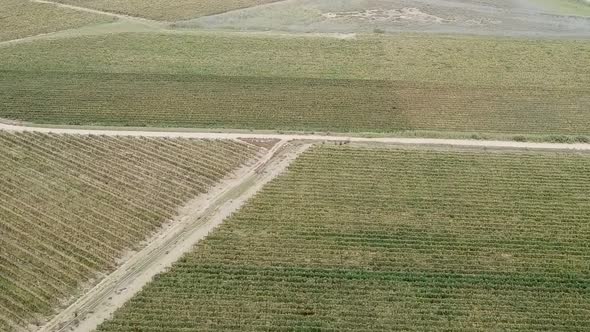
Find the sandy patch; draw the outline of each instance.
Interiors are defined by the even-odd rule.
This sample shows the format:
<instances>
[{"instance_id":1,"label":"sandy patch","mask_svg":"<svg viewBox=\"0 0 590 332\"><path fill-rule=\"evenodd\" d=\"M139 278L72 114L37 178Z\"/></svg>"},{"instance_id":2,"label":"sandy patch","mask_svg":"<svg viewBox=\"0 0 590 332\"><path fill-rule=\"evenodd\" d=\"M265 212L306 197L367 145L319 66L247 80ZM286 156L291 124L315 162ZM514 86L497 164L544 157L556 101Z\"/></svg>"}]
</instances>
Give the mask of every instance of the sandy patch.
<instances>
[{"instance_id":1,"label":"sandy patch","mask_svg":"<svg viewBox=\"0 0 590 332\"><path fill-rule=\"evenodd\" d=\"M377 9L360 11L336 12L330 12L322 14L322 17L329 20L340 19L356 19L373 22L393 22L408 21L422 23L443 23L451 21L440 17L426 13L417 8L411 8L408 7L400 9L381 10Z\"/></svg>"}]
</instances>

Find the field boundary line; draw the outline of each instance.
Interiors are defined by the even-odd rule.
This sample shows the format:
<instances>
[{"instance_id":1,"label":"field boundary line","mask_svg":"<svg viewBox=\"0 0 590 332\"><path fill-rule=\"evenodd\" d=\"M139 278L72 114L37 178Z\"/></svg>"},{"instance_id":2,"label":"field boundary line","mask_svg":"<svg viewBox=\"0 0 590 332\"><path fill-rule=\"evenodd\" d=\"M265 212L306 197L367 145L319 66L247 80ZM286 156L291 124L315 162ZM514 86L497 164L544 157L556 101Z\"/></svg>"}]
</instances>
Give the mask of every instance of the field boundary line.
<instances>
[{"instance_id":1,"label":"field boundary line","mask_svg":"<svg viewBox=\"0 0 590 332\"><path fill-rule=\"evenodd\" d=\"M105 15L117 18L123 20L128 20L140 22L152 25L159 25L164 24L169 22L152 20L146 18L111 12L95 9L73 5L66 4L52 1L48 0L29 0L32 2L37 3L54 5L55 6L80 11L101 15Z\"/></svg>"},{"instance_id":2,"label":"field boundary line","mask_svg":"<svg viewBox=\"0 0 590 332\"><path fill-rule=\"evenodd\" d=\"M212 17L225 14L236 12L243 10L247 10L261 7L265 7L274 5L280 3L284 3L293 0L277 0L267 3L250 6L246 7L230 9L216 13L206 15L198 16L191 18L178 20L173 23L181 23L195 20L203 18Z\"/></svg>"},{"instance_id":3,"label":"field boundary line","mask_svg":"<svg viewBox=\"0 0 590 332\"><path fill-rule=\"evenodd\" d=\"M496 149L548 150L575 151L590 151L590 143L551 143L492 140L449 139L429 138L379 137L375 138L335 135L297 134L249 133L228 131L224 132L206 132L168 131L97 129L58 128L18 125L0 122L0 130L12 132L32 132L82 135L148 137L179 138L210 139L272 139L293 141L297 140L317 142L370 143L430 146L465 147Z\"/></svg>"},{"instance_id":4,"label":"field boundary line","mask_svg":"<svg viewBox=\"0 0 590 332\"><path fill-rule=\"evenodd\" d=\"M69 29L52 32L38 34L36 35L19 38L10 40L2 41L0 43L0 47L14 44L27 42L30 41L35 41L35 40L47 38L57 34L62 33L65 31L74 31L79 29L80 28L76 28L72 29Z\"/></svg>"},{"instance_id":5,"label":"field boundary line","mask_svg":"<svg viewBox=\"0 0 590 332\"><path fill-rule=\"evenodd\" d=\"M267 183L286 170L290 163L311 146L311 144L293 144L283 140L278 142L257 161L241 168L216 185L212 190L189 203L179 221L166 227L152 238L147 246L133 255L116 270L107 276L97 285L43 326L37 331L91 331L108 318L120 307L138 292L158 274L165 271L186 253L191 251L193 247L252 197Z\"/></svg>"}]
</instances>

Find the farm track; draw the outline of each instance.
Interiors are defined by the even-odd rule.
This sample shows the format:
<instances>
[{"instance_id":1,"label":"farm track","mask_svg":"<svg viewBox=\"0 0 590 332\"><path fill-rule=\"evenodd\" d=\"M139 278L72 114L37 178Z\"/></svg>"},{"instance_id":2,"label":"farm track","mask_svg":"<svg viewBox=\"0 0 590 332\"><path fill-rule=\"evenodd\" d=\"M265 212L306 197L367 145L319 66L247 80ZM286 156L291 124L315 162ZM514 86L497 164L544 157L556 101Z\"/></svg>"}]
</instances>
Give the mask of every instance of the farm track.
<instances>
[{"instance_id":1,"label":"farm track","mask_svg":"<svg viewBox=\"0 0 590 332\"><path fill-rule=\"evenodd\" d=\"M105 11L72 5L60 3L52 1L42 0L29 0L32 2L52 5L64 8L80 11L96 14L109 16L124 20L139 22L144 23L150 25L161 25L167 23L140 17L123 14L121 14Z\"/></svg>"},{"instance_id":2,"label":"farm track","mask_svg":"<svg viewBox=\"0 0 590 332\"><path fill-rule=\"evenodd\" d=\"M308 148L311 144L289 144L284 140L275 144L258 162L242 168L198 200L191 202L180 222L162 231L152 238L149 245L132 257L95 287L45 325L38 331L88 331L94 329L136 293L157 274L163 271L176 261L185 253L191 250L192 246L204 238L226 218L234 212L267 183L282 172L297 156Z\"/></svg>"},{"instance_id":3,"label":"farm track","mask_svg":"<svg viewBox=\"0 0 590 332\"><path fill-rule=\"evenodd\" d=\"M385 137L373 138L358 137L339 135L289 134L245 133L239 133L225 132L221 133L203 132L163 131L135 130L115 130L67 128L33 127L4 123L0 123L0 130L12 132L30 132L84 135L120 136L143 137L189 138L202 139L274 139L290 141L333 142L369 143L403 145L432 146L461 147L468 147L498 149L550 150L563 150L590 151L590 143L546 143L488 140L446 139Z\"/></svg>"}]
</instances>

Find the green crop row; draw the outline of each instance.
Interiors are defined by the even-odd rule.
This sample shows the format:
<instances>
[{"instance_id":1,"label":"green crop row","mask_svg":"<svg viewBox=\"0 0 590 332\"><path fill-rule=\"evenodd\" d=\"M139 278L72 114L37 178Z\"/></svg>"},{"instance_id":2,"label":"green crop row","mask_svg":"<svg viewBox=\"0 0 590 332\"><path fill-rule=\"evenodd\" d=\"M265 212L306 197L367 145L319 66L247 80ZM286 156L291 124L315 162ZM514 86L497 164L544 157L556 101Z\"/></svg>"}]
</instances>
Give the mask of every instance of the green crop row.
<instances>
[{"instance_id":1,"label":"green crop row","mask_svg":"<svg viewBox=\"0 0 590 332\"><path fill-rule=\"evenodd\" d=\"M119 331L320 330L325 331L460 330L564 331L590 329L590 203L587 198L590 187L590 154L419 150L320 145L300 156L286 173L269 184L237 213L166 272L160 275L98 329L103 332Z\"/></svg>"}]
</instances>

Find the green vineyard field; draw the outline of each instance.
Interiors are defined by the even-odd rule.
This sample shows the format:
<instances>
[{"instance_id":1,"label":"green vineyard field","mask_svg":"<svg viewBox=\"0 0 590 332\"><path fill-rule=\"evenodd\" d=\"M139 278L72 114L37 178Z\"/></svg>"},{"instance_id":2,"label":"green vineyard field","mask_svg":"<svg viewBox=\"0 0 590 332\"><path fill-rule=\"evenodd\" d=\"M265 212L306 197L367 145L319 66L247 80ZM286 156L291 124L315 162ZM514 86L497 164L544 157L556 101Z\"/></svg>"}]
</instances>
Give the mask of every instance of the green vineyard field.
<instances>
[{"instance_id":1,"label":"green vineyard field","mask_svg":"<svg viewBox=\"0 0 590 332\"><path fill-rule=\"evenodd\" d=\"M411 35L388 37L361 36L353 40L323 38L246 37L229 34L195 33L194 35L122 34L44 41L0 49L0 117L39 123L91 125L332 131L337 132L394 132L406 130L489 133L590 135L590 73L588 67L590 43L574 41L530 41L515 39L454 37L415 37Z\"/></svg>"},{"instance_id":2,"label":"green vineyard field","mask_svg":"<svg viewBox=\"0 0 590 332\"><path fill-rule=\"evenodd\" d=\"M323 145L306 152L291 165L287 173L271 182L245 206L167 272L160 275L98 329L103 332L126 331L389 331L393 330L438 331L445 330L580 331L590 329L590 155L569 153L414 150Z\"/></svg>"},{"instance_id":3,"label":"green vineyard field","mask_svg":"<svg viewBox=\"0 0 590 332\"><path fill-rule=\"evenodd\" d=\"M0 93L5 109L2 113L5 118L51 124L97 125L167 127L226 128L329 131L340 132L387 132L407 130L426 130L464 132L484 132L530 134L590 134L590 114L584 111L587 97L581 97L582 91L505 88L479 88L406 82L363 80L332 80L289 78L266 78L145 74L45 73L2 72L6 79ZM50 86L59 86L59 89L44 89Z\"/></svg>"},{"instance_id":4,"label":"green vineyard field","mask_svg":"<svg viewBox=\"0 0 590 332\"><path fill-rule=\"evenodd\" d=\"M15 0L0 0L1 17L0 18L0 42L3 41L21 38L68 29L78 28L86 25L111 22L114 20L107 16L98 15L64 8L60 8L50 4L35 3L31 1Z\"/></svg>"},{"instance_id":5,"label":"green vineyard field","mask_svg":"<svg viewBox=\"0 0 590 332\"><path fill-rule=\"evenodd\" d=\"M191 199L206 191L223 177L258 155L258 149L250 145L233 141L210 141L181 139L113 138L94 136L66 136L39 134L11 134L0 131L0 285L0 331L7 331L38 323L75 297L82 288L98 280L117 266L117 262L127 251L142 248L143 242L164 223L179 215L179 209Z\"/></svg>"}]
</instances>

